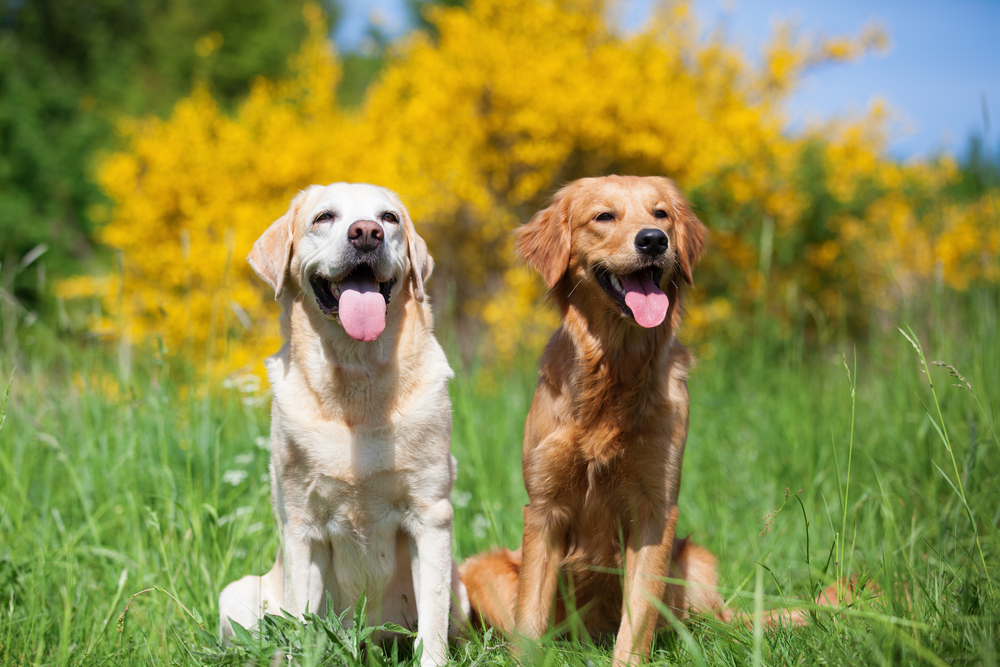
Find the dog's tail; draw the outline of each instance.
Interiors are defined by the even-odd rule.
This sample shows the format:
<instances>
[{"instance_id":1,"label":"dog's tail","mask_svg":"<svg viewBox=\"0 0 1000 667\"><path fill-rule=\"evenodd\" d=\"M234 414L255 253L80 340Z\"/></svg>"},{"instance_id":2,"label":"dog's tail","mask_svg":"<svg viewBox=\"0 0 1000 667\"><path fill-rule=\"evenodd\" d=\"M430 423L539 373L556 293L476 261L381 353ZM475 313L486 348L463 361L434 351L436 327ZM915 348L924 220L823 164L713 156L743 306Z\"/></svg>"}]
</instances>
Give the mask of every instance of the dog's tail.
<instances>
[{"instance_id":1,"label":"dog's tail","mask_svg":"<svg viewBox=\"0 0 1000 667\"><path fill-rule=\"evenodd\" d=\"M685 585L673 584L669 585L667 603L678 618L683 620L693 615L711 614L721 621L740 623L752 628L756 620L753 613L736 612L724 606L724 602L716 591L716 558L706 549L683 538L675 540L670 571L671 578L686 581ZM856 576L839 583L831 584L815 598L815 604L826 607L843 607L853 604L863 592L868 598L880 595L878 589L871 581L861 586ZM761 617L761 624L767 628L782 626L804 626L810 622L810 612L800 609L778 608L764 611Z\"/></svg>"},{"instance_id":2,"label":"dog's tail","mask_svg":"<svg viewBox=\"0 0 1000 667\"><path fill-rule=\"evenodd\" d=\"M862 586L855 575L838 583L831 584L818 595L814 601L816 605L827 607L846 607L861 599L862 593L866 599L880 596L879 588L872 582L867 582ZM798 609L779 608L764 611L761 617L761 624L766 628L782 626L806 626L810 620L810 614L808 610ZM732 615L732 621L742 623L748 627L752 627L755 622L755 614L740 612Z\"/></svg>"},{"instance_id":3,"label":"dog's tail","mask_svg":"<svg viewBox=\"0 0 1000 667\"><path fill-rule=\"evenodd\" d=\"M717 591L716 559L711 552L686 538L679 538L674 541L669 572L669 578L682 581L686 584L669 584L665 602L678 619L684 620L693 615L713 615L719 620L729 622L734 614L724 607L724 602Z\"/></svg>"},{"instance_id":4,"label":"dog's tail","mask_svg":"<svg viewBox=\"0 0 1000 667\"><path fill-rule=\"evenodd\" d=\"M518 582L521 564L521 550L511 551L504 548L469 557L460 567L460 575L468 593L471 609L470 620L474 626L496 628L507 634L513 634L518 590Z\"/></svg>"}]
</instances>

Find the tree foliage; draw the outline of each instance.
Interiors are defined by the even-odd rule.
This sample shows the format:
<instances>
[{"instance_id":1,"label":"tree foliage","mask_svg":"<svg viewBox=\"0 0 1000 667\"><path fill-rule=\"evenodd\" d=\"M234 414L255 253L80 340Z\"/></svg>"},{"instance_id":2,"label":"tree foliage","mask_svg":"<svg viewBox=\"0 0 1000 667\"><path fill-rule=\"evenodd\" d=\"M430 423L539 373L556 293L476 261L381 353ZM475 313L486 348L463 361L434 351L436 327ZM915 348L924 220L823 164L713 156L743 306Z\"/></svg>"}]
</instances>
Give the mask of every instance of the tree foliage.
<instances>
[{"instance_id":1,"label":"tree foliage","mask_svg":"<svg viewBox=\"0 0 1000 667\"><path fill-rule=\"evenodd\" d=\"M541 344L554 322L537 279L514 261L510 233L568 179L605 173L664 174L682 185L713 234L687 320L688 331L722 330L737 339L748 334L762 312L785 329L821 341L833 331L862 331L872 310L893 307L935 280L960 289L981 280L997 281L1000 235L989 195L965 203L941 198L958 171L949 160L900 165L885 154L886 110L877 103L864 118L838 120L794 134L785 131L781 107L806 68L819 63L851 60L885 44L880 30L866 30L854 38L820 38L778 29L758 66L718 36L702 40L686 3L671 3L639 34L623 36L606 19L604 5L585 0L543 2L476 0L467 8L429 8L425 13L438 37L418 32L399 43L359 109L344 109L335 96L340 66L322 30L315 29L288 80L256 83L248 99L229 114L204 90L179 103L169 121L143 120L126 123L126 148L103 162L101 184L115 204L102 238L125 253L125 282L105 301L134 338L160 334L170 347L184 344L208 352L208 344L238 339L228 363L232 369L260 358L275 347L274 304L242 260L254 240L299 189L313 182L368 181L399 191L436 259L436 298L447 296L455 317L484 322L500 355ZM64 293L85 291L88 286L74 283Z\"/></svg>"},{"instance_id":2,"label":"tree foliage","mask_svg":"<svg viewBox=\"0 0 1000 667\"><path fill-rule=\"evenodd\" d=\"M102 218L103 199L94 178L94 158L99 151L112 147L114 125L120 117L165 113L198 82L209 87L221 104L228 107L244 96L255 76L280 77L286 75L288 57L297 51L306 33L302 1L262 0L29 0L24 2L0 1L0 260L9 266L38 244L48 244L47 263L58 275L72 269L91 252L93 231ZM36 283L27 276L16 284L19 296L31 300L37 296ZM336 17L336 4L328 7Z\"/></svg>"}]
</instances>

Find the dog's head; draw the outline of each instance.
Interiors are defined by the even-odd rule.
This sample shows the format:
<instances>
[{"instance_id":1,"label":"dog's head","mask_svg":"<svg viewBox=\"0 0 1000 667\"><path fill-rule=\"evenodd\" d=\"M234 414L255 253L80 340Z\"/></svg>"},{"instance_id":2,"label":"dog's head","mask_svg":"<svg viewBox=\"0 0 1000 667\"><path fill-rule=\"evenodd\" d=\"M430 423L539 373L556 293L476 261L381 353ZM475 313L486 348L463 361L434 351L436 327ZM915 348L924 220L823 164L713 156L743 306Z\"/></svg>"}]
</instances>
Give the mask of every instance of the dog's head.
<instances>
[{"instance_id":1,"label":"dog's head","mask_svg":"<svg viewBox=\"0 0 1000 667\"><path fill-rule=\"evenodd\" d=\"M679 296L681 280L693 285L692 268L702 253L706 238L706 230L670 179L657 177L609 176L574 181L560 190L549 207L536 214L529 223L518 229L518 251L527 262L541 273L548 287L561 301L575 295L575 301L593 307L595 299L627 320L646 328L655 328L664 321L671 304Z\"/></svg>"},{"instance_id":2,"label":"dog's head","mask_svg":"<svg viewBox=\"0 0 1000 667\"><path fill-rule=\"evenodd\" d=\"M424 286L432 271L433 261L424 242L416 233L407 211L395 194L383 188L366 184L335 183L327 186L311 186L294 198L287 212L272 224L255 243L247 259L254 271L274 289L276 301L289 291L293 297L301 293L305 307L314 309L322 316L339 322L352 338L365 342L375 340L385 329L388 303L405 291L420 301L424 301Z\"/></svg>"}]
</instances>

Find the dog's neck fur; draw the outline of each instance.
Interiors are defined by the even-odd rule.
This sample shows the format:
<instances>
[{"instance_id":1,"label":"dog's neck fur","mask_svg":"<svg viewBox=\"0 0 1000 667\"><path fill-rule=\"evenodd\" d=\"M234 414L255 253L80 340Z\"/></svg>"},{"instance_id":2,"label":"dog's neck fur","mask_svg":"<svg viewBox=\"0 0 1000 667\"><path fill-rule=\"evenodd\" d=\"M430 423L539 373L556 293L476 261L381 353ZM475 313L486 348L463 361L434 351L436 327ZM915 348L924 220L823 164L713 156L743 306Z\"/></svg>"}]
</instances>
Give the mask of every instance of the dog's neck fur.
<instances>
[{"instance_id":1,"label":"dog's neck fur","mask_svg":"<svg viewBox=\"0 0 1000 667\"><path fill-rule=\"evenodd\" d=\"M691 357L675 341L675 334L680 321L680 287L675 279L667 290L670 304L665 321L658 327L646 329L626 320L608 304L602 294L583 291L554 290L556 295L571 294L558 299L564 323L552 342L564 336L571 346L575 363L570 366L572 375L563 385L571 388L574 418L577 423L578 442L585 458L599 463L609 461L620 453L633 436L634 424L643 423L642 414L666 394L672 366L678 364L687 367ZM680 359L671 354L676 350L684 351Z\"/></svg>"}]
</instances>

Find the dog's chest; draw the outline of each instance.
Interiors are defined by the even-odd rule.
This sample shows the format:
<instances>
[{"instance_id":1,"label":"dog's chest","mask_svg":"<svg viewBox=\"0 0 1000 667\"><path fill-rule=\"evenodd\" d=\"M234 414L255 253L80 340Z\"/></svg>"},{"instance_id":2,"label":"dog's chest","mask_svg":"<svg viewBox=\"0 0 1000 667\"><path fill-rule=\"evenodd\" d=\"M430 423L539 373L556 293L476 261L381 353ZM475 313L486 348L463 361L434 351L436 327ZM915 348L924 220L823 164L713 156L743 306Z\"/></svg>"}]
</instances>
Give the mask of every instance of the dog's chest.
<instances>
[{"instance_id":1,"label":"dog's chest","mask_svg":"<svg viewBox=\"0 0 1000 667\"><path fill-rule=\"evenodd\" d=\"M277 501L306 526L314 539L325 541L345 540L363 551L382 549L372 545L379 540L391 540L398 529L405 525L423 498L446 496L449 477L447 449L438 452L433 443L448 441L440 431L448 424L425 414L412 415L407 412L385 424L352 427L333 421L299 421L287 412L281 426L283 435L273 454L278 492Z\"/></svg>"},{"instance_id":2,"label":"dog's chest","mask_svg":"<svg viewBox=\"0 0 1000 667\"><path fill-rule=\"evenodd\" d=\"M395 429L390 425L374 428L351 429L336 423L313 424L301 430L289 448L300 454L303 460L296 461L299 465L286 468L293 475L287 475L291 493L299 496L297 504L304 504L309 523L335 537L349 537L361 544L366 544L379 525L398 526L401 517L408 509L407 497L411 483L406 448L393 437Z\"/></svg>"},{"instance_id":3,"label":"dog's chest","mask_svg":"<svg viewBox=\"0 0 1000 667\"><path fill-rule=\"evenodd\" d=\"M348 485L366 487L375 478L398 469L400 443L393 439L393 424L372 428L349 428L340 424L326 422L301 427L295 445L305 451L309 473L316 478L328 478Z\"/></svg>"},{"instance_id":4,"label":"dog's chest","mask_svg":"<svg viewBox=\"0 0 1000 667\"><path fill-rule=\"evenodd\" d=\"M580 463L574 470L575 511L579 516L581 525L587 526L628 525L634 520L637 505L658 506L667 503L670 493L671 469L665 455L649 456L648 452L653 448L646 443L631 441L632 448L645 450L648 455L639 457L619 456L608 462L589 461Z\"/></svg>"},{"instance_id":5,"label":"dog's chest","mask_svg":"<svg viewBox=\"0 0 1000 667\"><path fill-rule=\"evenodd\" d=\"M412 480L406 467L398 468L400 454L398 444L393 442L390 428L352 430L344 427L313 427L312 438L299 438L299 443L306 442L308 463L300 469L305 475L286 487L285 502L288 509L300 518L299 524L311 540L329 546L333 575L338 583L331 588L335 599L355 600L362 590L379 591L386 587L398 568L398 542L409 512Z\"/></svg>"},{"instance_id":6,"label":"dog's chest","mask_svg":"<svg viewBox=\"0 0 1000 667\"><path fill-rule=\"evenodd\" d=\"M402 536L401 529L408 512L408 505L396 480L387 475L381 475L365 483L345 484L336 480L324 479L316 482L312 512L315 520L314 529L331 548L333 572L339 583L338 588L347 594L347 600L354 600L366 588L370 591L383 590L394 575L399 565L397 561L398 543Z\"/></svg>"}]
</instances>

